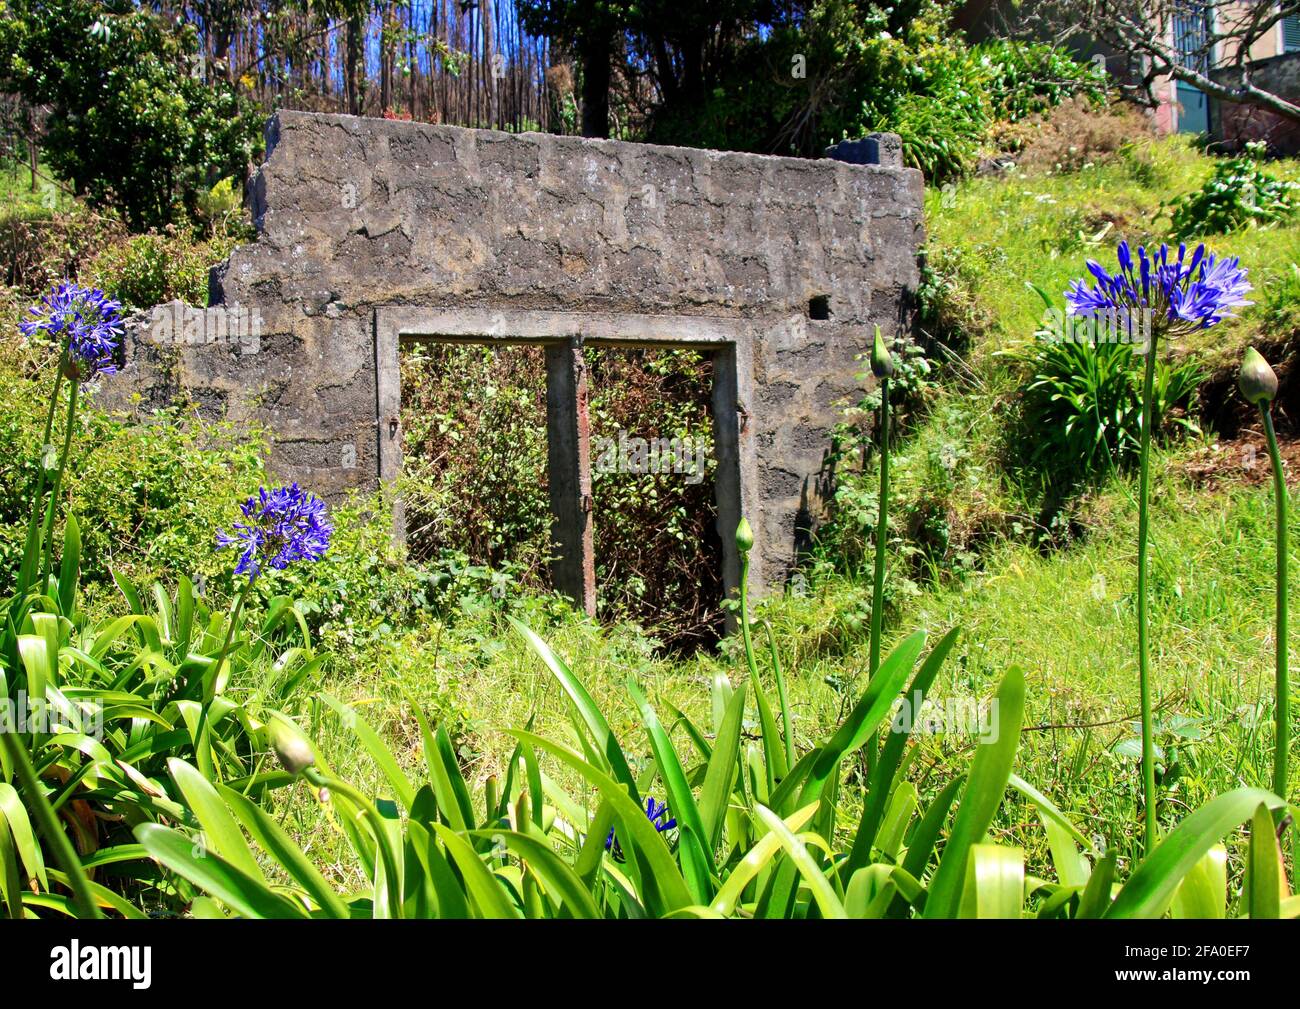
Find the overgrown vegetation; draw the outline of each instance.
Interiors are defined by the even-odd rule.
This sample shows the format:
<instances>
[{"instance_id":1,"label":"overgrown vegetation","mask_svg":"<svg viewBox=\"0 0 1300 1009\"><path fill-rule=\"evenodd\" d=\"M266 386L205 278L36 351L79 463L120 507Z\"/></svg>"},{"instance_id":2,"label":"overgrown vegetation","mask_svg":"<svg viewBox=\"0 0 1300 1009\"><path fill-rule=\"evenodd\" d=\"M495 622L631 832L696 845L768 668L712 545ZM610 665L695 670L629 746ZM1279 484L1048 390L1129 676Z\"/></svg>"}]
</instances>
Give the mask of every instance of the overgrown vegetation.
<instances>
[{"instance_id":1,"label":"overgrown vegetation","mask_svg":"<svg viewBox=\"0 0 1300 1009\"><path fill-rule=\"evenodd\" d=\"M586 349L593 487L592 502L600 616L606 621L635 620L675 649L713 645L721 629L720 546L715 528L710 398L713 375L708 357L688 351ZM475 580L479 594L498 600L521 589L538 590L548 583L551 523L547 484L545 365L540 348L416 345L403 355L404 520L412 559L428 567L441 612L459 606Z\"/></svg>"},{"instance_id":2,"label":"overgrown vegetation","mask_svg":"<svg viewBox=\"0 0 1300 1009\"><path fill-rule=\"evenodd\" d=\"M1200 236L1226 234L1247 227L1267 227L1288 221L1296 212L1298 183L1277 178L1258 163L1265 150L1265 144L1249 144L1245 153L1218 161L1211 176L1199 190L1176 199L1172 204L1171 231L1174 238L1184 240Z\"/></svg>"},{"instance_id":3,"label":"overgrown vegetation","mask_svg":"<svg viewBox=\"0 0 1300 1009\"><path fill-rule=\"evenodd\" d=\"M194 72L199 58L197 30L191 25L174 23L146 9L81 0L36 3L8 0L5 18L0 19L0 90L20 93L29 104L49 109L39 146L47 163L94 206L112 205L133 229L159 228L182 222L197 212L199 196L225 175L241 179L259 140L260 117L227 81Z\"/></svg>"},{"instance_id":4,"label":"overgrown vegetation","mask_svg":"<svg viewBox=\"0 0 1300 1009\"><path fill-rule=\"evenodd\" d=\"M516 349L434 347L405 359L408 557L392 545L388 500L360 495L329 509L329 546L282 553L293 535L250 496L266 483L260 439L177 409L132 423L96 410L89 376L70 400L67 350L52 333L19 338L11 327L35 296L70 273L130 305L206 297L205 271L241 234L229 183L166 198L185 223L128 237L128 224L56 188L51 200L16 198L3 233L16 252L4 300L0 573L9 600L0 656L3 692L50 697L57 721L8 733L0 783L0 903L9 915L443 917L602 917L1295 916L1293 830L1279 848L1273 824L1295 792L1284 772L1288 642L1271 613L1278 532L1247 408L1226 443L1211 422L1237 408L1236 366L1245 345L1264 344L1282 379L1274 408L1285 453L1300 241L1286 214L1222 240L1250 268L1257 304L1238 320L1181 338L1145 396L1130 346L1083 346L1055 339L1036 285L1049 301L1121 239L1153 248L1179 228L1180 206L1241 204L1238 168L1142 131L1130 115L1095 109L1086 68L1045 47L963 47L935 17L890 29L902 9L812 4L829 40L891 85L845 115L844 130L909 122L908 156L950 184L932 189L921 332L891 348L889 477L882 479L874 390L845 405L834 518L785 592L737 615L741 633L702 650L662 648L706 639L722 616L710 478L657 480L615 456L594 489L602 583L619 585L593 623L544 590L547 548L541 356ZM708 362L690 355L624 355L587 349L594 438L707 437ZM943 705L995 721L907 734L916 688ZM726 140L751 127L706 104L695 122L660 114L653 125ZM233 573L238 553L215 548L234 521L249 525L264 567ZM1144 399L1153 411L1149 496L1131 473ZM816 149L837 110L779 140ZM1149 519L1150 563L1135 593L1132 548ZM1148 609L1150 663L1136 661L1134 623ZM1251 164L1288 191L1294 163ZM997 174L963 178L984 154L999 156ZM1139 703L1138 665L1153 703Z\"/></svg>"}]
</instances>

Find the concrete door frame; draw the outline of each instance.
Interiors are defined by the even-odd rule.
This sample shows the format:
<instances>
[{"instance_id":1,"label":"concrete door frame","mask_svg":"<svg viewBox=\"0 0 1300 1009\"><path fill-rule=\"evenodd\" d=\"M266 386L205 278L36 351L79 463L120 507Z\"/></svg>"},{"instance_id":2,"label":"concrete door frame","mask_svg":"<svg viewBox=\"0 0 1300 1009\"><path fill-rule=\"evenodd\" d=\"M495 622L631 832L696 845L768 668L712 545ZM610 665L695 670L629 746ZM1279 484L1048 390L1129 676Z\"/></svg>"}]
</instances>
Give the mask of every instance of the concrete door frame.
<instances>
[{"instance_id":1,"label":"concrete door frame","mask_svg":"<svg viewBox=\"0 0 1300 1009\"><path fill-rule=\"evenodd\" d=\"M635 348L694 348L711 352L715 371L712 404L718 532L723 545L724 589L729 599L738 591L740 570L733 534L742 514L758 525L757 469L753 425L746 423L753 414L753 328L742 319L702 316L666 316L626 313L384 306L374 310L378 476L382 485L391 486L401 471L400 404L400 350L403 340L496 345L533 345L547 348L547 439L554 535L562 556L552 569L554 587L594 613L595 595L590 508L590 463L586 432L584 345ZM761 593L766 580L757 557L751 557L750 597ZM404 515L400 499L393 498L395 536L404 537Z\"/></svg>"}]
</instances>

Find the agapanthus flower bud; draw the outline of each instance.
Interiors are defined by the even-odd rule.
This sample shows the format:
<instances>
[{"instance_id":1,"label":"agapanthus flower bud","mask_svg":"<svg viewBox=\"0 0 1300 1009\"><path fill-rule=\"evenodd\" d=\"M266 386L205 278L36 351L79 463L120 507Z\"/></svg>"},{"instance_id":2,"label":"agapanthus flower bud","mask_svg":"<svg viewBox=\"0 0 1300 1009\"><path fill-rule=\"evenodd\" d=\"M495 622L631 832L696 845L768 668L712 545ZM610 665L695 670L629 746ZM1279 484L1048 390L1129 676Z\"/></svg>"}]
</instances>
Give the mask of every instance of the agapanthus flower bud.
<instances>
[{"instance_id":1,"label":"agapanthus flower bud","mask_svg":"<svg viewBox=\"0 0 1300 1009\"><path fill-rule=\"evenodd\" d=\"M879 379L892 376L894 372L894 365L892 357L885 344L879 325L874 327L874 342L871 357L871 369L874 376Z\"/></svg>"},{"instance_id":2,"label":"agapanthus flower bud","mask_svg":"<svg viewBox=\"0 0 1300 1009\"><path fill-rule=\"evenodd\" d=\"M1262 355L1251 346L1245 352L1239 372L1238 384L1244 398L1253 405L1270 402L1276 397L1278 390L1278 379L1274 371Z\"/></svg>"},{"instance_id":3,"label":"agapanthus flower bud","mask_svg":"<svg viewBox=\"0 0 1300 1009\"><path fill-rule=\"evenodd\" d=\"M753 545L754 539L752 529L746 518L742 517L737 527L735 535L735 541L737 550L743 554L749 552Z\"/></svg>"},{"instance_id":4,"label":"agapanthus flower bud","mask_svg":"<svg viewBox=\"0 0 1300 1009\"><path fill-rule=\"evenodd\" d=\"M315 764L315 756L309 740L299 727L291 719L274 712L265 724L265 731L269 745L283 768L295 776Z\"/></svg>"}]
</instances>

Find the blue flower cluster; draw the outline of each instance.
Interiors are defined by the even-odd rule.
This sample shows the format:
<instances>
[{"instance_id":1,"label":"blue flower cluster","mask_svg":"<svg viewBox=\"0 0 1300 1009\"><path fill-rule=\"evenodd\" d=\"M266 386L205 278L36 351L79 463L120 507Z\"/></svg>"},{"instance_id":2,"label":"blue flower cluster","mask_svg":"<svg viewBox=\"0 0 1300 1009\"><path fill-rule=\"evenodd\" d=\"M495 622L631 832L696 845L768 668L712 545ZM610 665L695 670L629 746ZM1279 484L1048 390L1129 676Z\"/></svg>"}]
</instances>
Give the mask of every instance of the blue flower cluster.
<instances>
[{"instance_id":1,"label":"blue flower cluster","mask_svg":"<svg viewBox=\"0 0 1300 1009\"><path fill-rule=\"evenodd\" d=\"M70 377L78 381L90 379L99 374L113 374L116 370L114 359L122 331L121 304L96 288L83 287L71 282L62 282L46 294L38 305L31 307L30 314L35 318L20 323L20 331L29 338L41 332L58 341L66 341L69 357L68 364Z\"/></svg>"},{"instance_id":2,"label":"blue flower cluster","mask_svg":"<svg viewBox=\"0 0 1300 1009\"><path fill-rule=\"evenodd\" d=\"M1120 242L1117 251L1119 270L1113 274L1091 259L1086 264L1097 284L1089 288L1083 280L1075 280L1065 295L1070 314L1096 318L1117 312L1128 317L1129 326L1134 325L1133 317L1149 310L1153 326L1159 327L1157 334L1177 335L1211 327L1232 314L1231 309L1251 303L1243 296L1252 289L1237 256L1223 259L1207 253L1203 244L1196 247L1189 260L1186 245L1180 245L1174 259L1167 244L1152 254L1139 245L1136 262L1127 242Z\"/></svg>"},{"instance_id":3,"label":"blue flower cluster","mask_svg":"<svg viewBox=\"0 0 1300 1009\"><path fill-rule=\"evenodd\" d=\"M654 826L657 832L661 833L676 827L677 821L673 818L668 818L668 808L666 803L659 803L652 797L647 797L645 811L647 818ZM624 855L613 828L611 828L605 842L605 849L610 852L617 861L624 861Z\"/></svg>"},{"instance_id":4,"label":"blue flower cluster","mask_svg":"<svg viewBox=\"0 0 1300 1009\"><path fill-rule=\"evenodd\" d=\"M269 490L263 487L242 505L241 510L247 522L234 524L234 534L220 532L217 539L220 547L237 546L242 550L234 573L256 579L265 565L278 570L297 560L317 561L326 553L333 530L327 518L325 502L294 484Z\"/></svg>"}]
</instances>

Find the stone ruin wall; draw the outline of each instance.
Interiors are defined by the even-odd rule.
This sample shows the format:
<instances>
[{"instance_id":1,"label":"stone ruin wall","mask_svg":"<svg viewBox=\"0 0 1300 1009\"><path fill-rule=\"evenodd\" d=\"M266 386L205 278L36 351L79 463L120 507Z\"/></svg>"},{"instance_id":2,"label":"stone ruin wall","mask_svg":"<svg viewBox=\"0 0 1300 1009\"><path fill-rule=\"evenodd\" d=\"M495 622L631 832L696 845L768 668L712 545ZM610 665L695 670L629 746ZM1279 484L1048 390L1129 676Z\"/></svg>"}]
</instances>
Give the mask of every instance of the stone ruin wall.
<instances>
[{"instance_id":1,"label":"stone ruin wall","mask_svg":"<svg viewBox=\"0 0 1300 1009\"><path fill-rule=\"evenodd\" d=\"M574 414L582 344L693 344L715 351L719 522L727 546L741 510L756 528L755 585L780 585L794 563L802 531L821 513L823 460L843 401L855 395L874 323L890 336L908 330L923 232L921 173L902 167L897 138L880 134L809 160L282 111L267 126L268 154L251 187L258 238L212 272L210 309L161 306L128 332L126 369L104 396L148 410L186 393L205 413L261 423L272 431L271 470L329 497L392 477L400 463L396 350L403 336L538 342L547 346L552 497L560 543L581 552L581 504L580 424ZM557 571L557 585L576 594L581 571ZM726 583L736 584L736 558L728 550Z\"/></svg>"}]
</instances>

